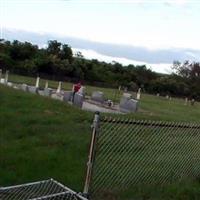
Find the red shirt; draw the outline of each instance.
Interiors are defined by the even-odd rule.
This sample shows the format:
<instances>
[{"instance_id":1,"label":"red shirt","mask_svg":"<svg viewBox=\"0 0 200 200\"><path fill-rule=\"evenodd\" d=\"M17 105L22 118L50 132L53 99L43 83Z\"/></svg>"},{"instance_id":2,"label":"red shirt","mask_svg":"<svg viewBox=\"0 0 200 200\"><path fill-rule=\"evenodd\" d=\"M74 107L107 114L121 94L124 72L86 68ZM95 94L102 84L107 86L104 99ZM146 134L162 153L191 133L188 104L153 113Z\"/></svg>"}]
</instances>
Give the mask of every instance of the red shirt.
<instances>
[{"instance_id":1,"label":"red shirt","mask_svg":"<svg viewBox=\"0 0 200 200\"><path fill-rule=\"evenodd\" d=\"M75 84L74 87L74 92L78 92L81 87L81 84L79 83L77 84Z\"/></svg>"}]
</instances>

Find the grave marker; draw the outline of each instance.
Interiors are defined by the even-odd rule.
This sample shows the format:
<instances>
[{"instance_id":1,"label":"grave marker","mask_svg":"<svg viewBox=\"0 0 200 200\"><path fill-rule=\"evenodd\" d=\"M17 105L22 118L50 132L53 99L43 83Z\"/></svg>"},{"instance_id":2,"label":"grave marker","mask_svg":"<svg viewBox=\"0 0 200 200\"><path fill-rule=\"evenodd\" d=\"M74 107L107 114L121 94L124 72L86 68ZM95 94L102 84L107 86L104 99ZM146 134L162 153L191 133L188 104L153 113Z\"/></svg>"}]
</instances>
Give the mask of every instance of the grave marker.
<instances>
[{"instance_id":1,"label":"grave marker","mask_svg":"<svg viewBox=\"0 0 200 200\"><path fill-rule=\"evenodd\" d=\"M188 104L188 98L186 96L184 104L185 105L187 106Z\"/></svg>"},{"instance_id":2,"label":"grave marker","mask_svg":"<svg viewBox=\"0 0 200 200\"><path fill-rule=\"evenodd\" d=\"M5 75L4 84L7 84L8 83L8 79L9 71L7 70Z\"/></svg>"},{"instance_id":3,"label":"grave marker","mask_svg":"<svg viewBox=\"0 0 200 200\"><path fill-rule=\"evenodd\" d=\"M67 102L72 100L73 92L71 91L66 91L65 93L64 91L63 101Z\"/></svg>"},{"instance_id":4,"label":"grave marker","mask_svg":"<svg viewBox=\"0 0 200 200\"><path fill-rule=\"evenodd\" d=\"M75 94L73 104L78 107L81 108L82 108L83 103L84 99L84 95L78 92L78 93Z\"/></svg>"},{"instance_id":5,"label":"grave marker","mask_svg":"<svg viewBox=\"0 0 200 200\"><path fill-rule=\"evenodd\" d=\"M134 99L133 100L130 96L126 95L123 95L121 99L119 107L121 109L119 110L126 113L135 112L138 110L138 101Z\"/></svg>"},{"instance_id":6,"label":"grave marker","mask_svg":"<svg viewBox=\"0 0 200 200\"><path fill-rule=\"evenodd\" d=\"M138 100L140 100L141 96L141 88L139 88L137 93L136 98Z\"/></svg>"},{"instance_id":7,"label":"grave marker","mask_svg":"<svg viewBox=\"0 0 200 200\"><path fill-rule=\"evenodd\" d=\"M22 84L21 87L22 90L26 92L28 91L28 87L27 84Z\"/></svg>"},{"instance_id":8,"label":"grave marker","mask_svg":"<svg viewBox=\"0 0 200 200\"><path fill-rule=\"evenodd\" d=\"M49 88L45 88L44 91L44 96L46 96L50 97L52 95L53 89Z\"/></svg>"},{"instance_id":9,"label":"grave marker","mask_svg":"<svg viewBox=\"0 0 200 200\"><path fill-rule=\"evenodd\" d=\"M92 100L103 104L105 100L104 95L104 93L100 91L95 91L94 93L93 91L91 98Z\"/></svg>"},{"instance_id":10,"label":"grave marker","mask_svg":"<svg viewBox=\"0 0 200 200\"><path fill-rule=\"evenodd\" d=\"M35 87L38 88L39 88L39 85L40 77L37 77Z\"/></svg>"},{"instance_id":11,"label":"grave marker","mask_svg":"<svg viewBox=\"0 0 200 200\"><path fill-rule=\"evenodd\" d=\"M48 87L48 81L46 81L45 84L45 89L49 88Z\"/></svg>"},{"instance_id":12,"label":"grave marker","mask_svg":"<svg viewBox=\"0 0 200 200\"><path fill-rule=\"evenodd\" d=\"M62 86L62 82L60 81L58 85L58 87L56 93L61 93Z\"/></svg>"}]
</instances>

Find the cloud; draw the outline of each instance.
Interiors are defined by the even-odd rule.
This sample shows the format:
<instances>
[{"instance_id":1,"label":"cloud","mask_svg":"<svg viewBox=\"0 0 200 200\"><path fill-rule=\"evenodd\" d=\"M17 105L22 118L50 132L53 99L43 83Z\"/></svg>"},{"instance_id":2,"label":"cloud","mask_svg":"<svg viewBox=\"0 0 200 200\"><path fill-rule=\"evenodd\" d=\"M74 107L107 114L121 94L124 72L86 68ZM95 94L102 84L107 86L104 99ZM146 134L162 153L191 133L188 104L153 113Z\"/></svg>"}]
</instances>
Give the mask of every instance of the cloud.
<instances>
[{"instance_id":1,"label":"cloud","mask_svg":"<svg viewBox=\"0 0 200 200\"><path fill-rule=\"evenodd\" d=\"M127 65L131 64L136 65L146 65L147 67L148 68L156 72L161 73L169 74L172 73L172 64L170 63L162 63L154 64L135 60L131 59L129 59L121 57L117 57L109 56L102 54L99 53L93 50L89 49L81 49L73 48L74 53L80 51L85 58L90 59L98 59L99 61L103 61L108 63L112 63L114 61L122 64L123 65Z\"/></svg>"},{"instance_id":2,"label":"cloud","mask_svg":"<svg viewBox=\"0 0 200 200\"><path fill-rule=\"evenodd\" d=\"M164 0L164 4L168 6L174 6L175 5L180 6L184 6L189 3L188 0Z\"/></svg>"}]
</instances>

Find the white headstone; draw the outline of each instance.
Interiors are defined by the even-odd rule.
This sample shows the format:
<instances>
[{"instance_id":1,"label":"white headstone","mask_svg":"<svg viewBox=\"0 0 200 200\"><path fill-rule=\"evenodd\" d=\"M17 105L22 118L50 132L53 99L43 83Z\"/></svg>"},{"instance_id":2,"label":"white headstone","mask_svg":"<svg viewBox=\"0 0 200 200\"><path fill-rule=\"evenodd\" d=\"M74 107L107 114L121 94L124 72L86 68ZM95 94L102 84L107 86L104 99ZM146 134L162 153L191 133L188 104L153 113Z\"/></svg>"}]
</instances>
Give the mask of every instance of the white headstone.
<instances>
[{"instance_id":1,"label":"white headstone","mask_svg":"<svg viewBox=\"0 0 200 200\"><path fill-rule=\"evenodd\" d=\"M48 81L46 81L45 84L45 89L48 88Z\"/></svg>"},{"instance_id":2,"label":"white headstone","mask_svg":"<svg viewBox=\"0 0 200 200\"><path fill-rule=\"evenodd\" d=\"M58 87L56 93L61 93L62 84L61 80L58 85Z\"/></svg>"},{"instance_id":3,"label":"white headstone","mask_svg":"<svg viewBox=\"0 0 200 200\"><path fill-rule=\"evenodd\" d=\"M28 87L27 84L22 84L21 87L22 90L26 92L28 91Z\"/></svg>"},{"instance_id":4,"label":"white headstone","mask_svg":"<svg viewBox=\"0 0 200 200\"><path fill-rule=\"evenodd\" d=\"M137 93L136 98L138 100L140 100L141 96L141 88L139 88Z\"/></svg>"},{"instance_id":5,"label":"white headstone","mask_svg":"<svg viewBox=\"0 0 200 200\"><path fill-rule=\"evenodd\" d=\"M39 85L40 77L37 77L35 87L38 88L39 88Z\"/></svg>"},{"instance_id":6,"label":"white headstone","mask_svg":"<svg viewBox=\"0 0 200 200\"><path fill-rule=\"evenodd\" d=\"M4 83L7 84L8 83L8 79L9 71L7 69L5 76Z\"/></svg>"},{"instance_id":7,"label":"white headstone","mask_svg":"<svg viewBox=\"0 0 200 200\"><path fill-rule=\"evenodd\" d=\"M188 98L185 98L185 100L184 105L188 105Z\"/></svg>"},{"instance_id":8,"label":"white headstone","mask_svg":"<svg viewBox=\"0 0 200 200\"><path fill-rule=\"evenodd\" d=\"M13 87L13 83L11 82L7 82L7 86L12 87Z\"/></svg>"}]
</instances>

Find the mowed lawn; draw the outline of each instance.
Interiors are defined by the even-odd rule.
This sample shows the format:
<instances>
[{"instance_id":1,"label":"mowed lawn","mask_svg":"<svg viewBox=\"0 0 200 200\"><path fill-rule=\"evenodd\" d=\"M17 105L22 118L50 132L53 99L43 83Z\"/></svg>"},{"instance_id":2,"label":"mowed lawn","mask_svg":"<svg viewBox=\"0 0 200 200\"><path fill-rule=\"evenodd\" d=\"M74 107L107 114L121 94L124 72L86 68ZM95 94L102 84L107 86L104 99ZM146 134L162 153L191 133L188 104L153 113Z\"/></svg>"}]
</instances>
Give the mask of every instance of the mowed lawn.
<instances>
[{"instance_id":1,"label":"mowed lawn","mask_svg":"<svg viewBox=\"0 0 200 200\"><path fill-rule=\"evenodd\" d=\"M82 191L84 179L91 131L90 126L92 122L93 115L91 113L83 112L80 110L58 101L47 98L34 95L19 91L0 85L0 186L4 186L51 178L52 177L78 191Z\"/></svg>"},{"instance_id":2,"label":"mowed lawn","mask_svg":"<svg viewBox=\"0 0 200 200\"><path fill-rule=\"evenodd\" d=\"M142 92L141 99L139 103L139 112L135 114L130 114L127 116L140 119L173 121L196 122L200 122L200 103L196 102L194 106L189 105L187 106L184 105L184 99L176 98L172 98L172 100L168 100L164 97L158 97L155 95L143 94ZM100 91L104 92L106 98L111 99L116 102L119 103L121 97L123 93L122 91L118 91L118 89L97 87L89 85L86 85L86 94L91 95L93 91ZM15 75L11 74L9 77L9 81L17 83L25 83L31 85L35 85L36 79L37 78ZM67 82L63 82L62 86L64 90L72 90L72 83ZM57 88L58 82L50 80L49 83L49 87L53 88ZM46 80L42 79L40 81L40 87L44 89ZM134 96L136 96L135 92L130 92Z\"/></svg>"}]
</instances>

